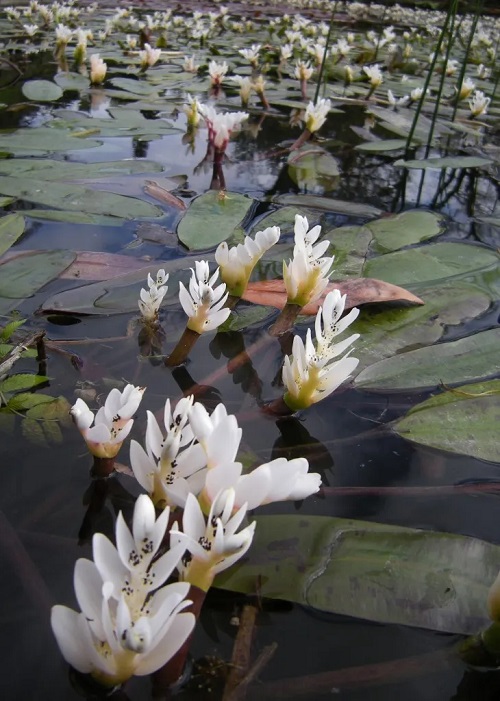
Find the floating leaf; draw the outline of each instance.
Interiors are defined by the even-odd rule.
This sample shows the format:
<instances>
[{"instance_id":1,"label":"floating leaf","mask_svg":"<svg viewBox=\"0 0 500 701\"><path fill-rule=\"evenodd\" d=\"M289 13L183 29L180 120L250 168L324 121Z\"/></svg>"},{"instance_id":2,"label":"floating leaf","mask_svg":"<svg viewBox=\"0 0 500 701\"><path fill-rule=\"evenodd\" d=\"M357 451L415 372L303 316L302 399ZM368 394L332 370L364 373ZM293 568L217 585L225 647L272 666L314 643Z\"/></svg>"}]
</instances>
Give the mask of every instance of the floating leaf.
<instances>
[{"instance_id":1,"label":"floating leaf","mask_svg":"<svg viewBox=\"0 0 500 701\"><path fill-rule=\"evenodd\" d=\"M363 274L371 277L375 277L399 285L443 279L449 277L497 267L500 257L497 253L488 248L471 244L446 242L431 244L424 247L391 253L368 260L365 265Z\"/></svg>"},{"instance_id":2,"label":"floating leaf","mask_svg":"<svg viewBox=\"0 0 500 701\"><path fill-rule=\"evenodd\" d=\"M418 349L387 358L363 370L355 379L355 386L373 391L393 391L405 389L428 388L437 387L440 383L451 384L476 381L492 376L500 371L500 355L497 350L500 339L500 328L477 333L462 339Z\"/></svg>"},{"instance_id":3,"label":"floating leaf","mask_svg":"<svg viewBox=\"0 0 500 701\"><path fill-rule=\"evenodd\" d=\"M406 416L394 422L390 427L398 434L410 441L449 452L468 455L480 459L496 462L500 462L500 446L498 440L498 427L500 423L500 379L492 381L468 385L444 392L429 399L413 407Z\"/></svg>"},{"instance_id":4,"label":"floating leaf","mask_svg":"<svg viewBox=\"0 0 500 701\"><path fill-rule=\"evenodd\" d=\"M345 201L321 196L305 194L282 194L274 197L273 202L284 205L309 208L353 216L365 217L370 218L380 216L383 211L369 204L358 203L350 201Z\"/></svg>"},{"instance_id":5,"label":"floating leaf","mask_svg":"<svg viewBox=\"0 0 500 701\"><path fill-rule=\"evenodd\" d=\"M403 149L406 147L407 139L387 139L385 140L369 141L355 146L356 150L367 152L385 152Z\"/></svg>"},{"instance_id":6,"label":"floating leaf","mask_svg":"<svg viewBox=\"0 0 500 701\"><path fill-rule=\"evenodd\" d=\"M9 376L0 382L0 393L16 392L22 390L31 389L36 386L48 382L48 377L27 373L17 373Z\"/></svg>"},{"instance_id":7,"label":"floating leaf","mask_svg":"<svg viewBox=\"0 0 500 701\"><path fill-rule=\"evenodd\" d=\"M379 252L394 251L406 246L424 241L440 234L444 230L442 217L432 212L423 210L410 210L397 215L386 217L369 222L365 226L371 231L375 241L374 249Z\"/></svg>"},{"instance_id":8,"label":"floating leaf","mask_svg":"<svg viewBox=\"0 0 500 701\"><path fill-rule=\"evenodd\" d=\"M112 78L110 82L117 88L133 93L136 95L147 95L149 96L157 92L157 89L146 82L137 79L116 77L118 78Z\"/></svg>"},{"instance_id":9,"label":"floating leaf","mask_svg":"<svg viewBox=\"0 0 500 701\"><path fill-rule=\"evenodd\" d=\"M12 213L0 218L0 256L6 251L20 238L24 231L25 227L25 219L20 213Z\"/></svg>"},{"instance_id":10,"label":"floating leaf","mask_svg":"<svg viewBox=\"0 0 500 701\"><path fill-rule=\"evenodd\" d=\"M133 219L141 217L158 217L164 213L157 207L147 202L138 199L101 191L94 191L75 184L52 182L50 187L41 187L40 180L24 177L20 178L0 176L0 193L10 195L15 194L21 199L50 207L73 211L116 216L122 218Z\"/></svg>"},{"instance_id":11,"label":"floating leaf","mask_svg":"<svg viewBox=\"0 0 500 701\"><path fill-rule=\"evenodd\" d=\"M7 405L10 410L17 411L25 411L39 405L50 403L54 400L54 397L40 393L22 392L10 398Z\"/></svg>"},{"instance_id":12,"label":"floating leaf","mask_svg":"<svg viewBox=\"0 0 500 701\"><path fill-rule=\"evenodd\" d=\"M86 76L76 72L59 72L54 77L54 82L64 91L80 91L89 88L90 84L89 78Z\"/></svg>"},{"instance_id":13,"label":"floating leaf","mask_svg":"<svg viewBox=\"0 0 500 701\"><path fill-rule=\"evenodd\" d=\"M302 310L302 314L315 315L323 301L327 293L334 288L347 295L345 310L364 304L387 302L402 302L408 304L425 304L422 300L407 290L378 280L367 278L360 278L341 281L331 282L319 300L305 306ZM286 305L287 296L284 280L264 280L249 283L242 297L245 300L256 304L273 306L281 309Z\"/></svg>"},{"instance_id":14,"label":"floating leaf","mask_svg":"<svg viewBox=\"0 0 500 701\"><path fill-rule=\"evenodd\" d=\"M211 190L193 200L178 226L177 232L180 241L188 248L192 250L200 250L212 248L231 236L235 227L242 222L253 202L251 198L232 192L222 193L218 191Z\"/></svg>"},{"instance_id":15,"label":"floating leaf","mask_svg":"<svg viewBox=\"0 0 500 701\"><path fill-rule=\"evenodd\" d=\"M256 516L257 527L252 547L241 564L218 575L214 585L230 590L291 601L324 611L385 623L414 626L449 633L474 634L489 624L486 603L488 588L495 579L500 568L500 547L474 538L374 523L321 516L306 516L302 515Z\"/></svg>"},{"instance_id":16,"label":"floating leaf","mask_svg":"<svg viewBox=\"0 0 500 701\"><path fill-rule=\"evenodd\" d=\"M38 219L59 222L78 224L86 224L100 226L110 226L119 227L125 220L115 216L109 216L93 214L88 214L84 212L78 212L61 210L41 209L31 209L26 211L26 215L31 219Z\"/></svg>"},{"instance_id":17,"label":"floating leaf","mask_svg":"<svg viewBox=\"0 0 500 701\"><path fill-rule=\"evenodd\" d=\"M261 323L273 313L267 306L252 305L241 308L232 311L229 317L218 329L219 332L238 331L257 323Z\"/></svg>"},{"instance_id":18,"label":"floating leaf","mask_svg":"<svg viewBox=\"0 0 500 701\"><path fill-rule=\"evenodd\" d=\"M45 80L31 80L24 83L22 87L22 91L25 97L31 100L45 102L50 102L58 100L63 95L63 91L59 85L51 81Z\"/></svg>"},{"instance_id":19,"label":"floating leaf","mask_svg":"<svg viewBox=\"0 0 500 701\"><path fill-rule=\"evenodd\" d=\"M72 135L66 131L53 129L48 127L39 127L35 128L22 128L10 133L0 133L0 151L14 154L19 153L68 151L73 150L94 148L101 146L101 142L88 139L79 139Z\"/></svg>"},{"instance_id":20,"label":"floating leaf","mask_svg":"<svg viewBox=\"0 0 500 701\"><path fill-rule=\"evenodd\" d=\"M452 157L434 158L418 160L398 160L393 165L397 167L402 167L410 169L438 169L451 168L455 169L464 168L475 168L484 167L493 163L492 159L470 156L456 156Z\"/></svg>"},{"instance_id":21,"label":"floating leaf","mask_svg":"<svg viewBox=\"0 0 500 701\"><path fill-rule=\"evenodd\" d=\"M32 177L44 180L50 180L73 181L85 179L109 179L109 176L120 175L126 175L161 172L162 165L153 161L141 160L129 160L105 162L85 163L47 159L28 159L18 158L0 160L0 174L18 177Z\"/></svg>"}]
</instances>

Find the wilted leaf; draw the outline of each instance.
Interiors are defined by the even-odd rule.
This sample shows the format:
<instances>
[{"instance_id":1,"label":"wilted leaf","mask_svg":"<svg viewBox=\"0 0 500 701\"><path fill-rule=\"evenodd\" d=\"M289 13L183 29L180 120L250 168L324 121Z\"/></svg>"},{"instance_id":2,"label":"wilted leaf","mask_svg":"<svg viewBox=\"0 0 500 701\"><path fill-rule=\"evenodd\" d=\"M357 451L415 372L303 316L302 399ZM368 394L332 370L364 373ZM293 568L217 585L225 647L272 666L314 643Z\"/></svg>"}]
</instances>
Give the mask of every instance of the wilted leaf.
<instances>
[{"instance_id":1,"label":"wilted leaf","mask_svg":"<svg viewBox=\"0 0 500 701\"><path fill-rule=\"evenodd\" d=\"M303 307L302 313L314 316L327 293L333 289L339 289L341 293L347 295L345 310L364 304L388 302L400 302L408 304L425 304L421 299L405 289L378 280L367 278L358 278L329 283L328 287L320 299ZM283 280L265 280L249 283L242 298L255 304L268 305L282 309L286 303L287 295Z\"/></svg>"},{"instance_id":2,"label":"wilted leaf","mask_svg":"<svg viewBox=\"0 0 500 701\"><path fill-rule=\"evenodd\" d=\"M500 463L500 445L498 441L498 427L500 423L500 379L475 384L467 385L443 392L413 407L406 416L394 422L390 427L398 434L410 441L449 452L468 455L480 459Z\"/></svg>"},{"instance_id":3,"label":"wilted leaf","mask_svg":"<svg viewBox=\"0 0 500 701\"><path fill-rule=\"evenodd\" d=\"M306 516L302 515L256 516L257 526L252 546L242 562L217 576L215 585L229 590L291 601L320 610L379 622L413 626L451 633L474 634L489 624L486 601L489 586L495 579L500 568L500 546L464 536L413 529L375 523L320 516Z\"/></svg>"},{"instance_id":4,"label":"wilted leaf","mask_svg":"<svg viewBox=\"0 0 500 701\"><path fill-rule=\"evenodd\" d=\"M186 205L184 201L174 195L155 181L151 180L146 180L146 183L144 187L144 192L150 196L175 208L181 211L186 211Z\"/></svg>"}]
</instances>

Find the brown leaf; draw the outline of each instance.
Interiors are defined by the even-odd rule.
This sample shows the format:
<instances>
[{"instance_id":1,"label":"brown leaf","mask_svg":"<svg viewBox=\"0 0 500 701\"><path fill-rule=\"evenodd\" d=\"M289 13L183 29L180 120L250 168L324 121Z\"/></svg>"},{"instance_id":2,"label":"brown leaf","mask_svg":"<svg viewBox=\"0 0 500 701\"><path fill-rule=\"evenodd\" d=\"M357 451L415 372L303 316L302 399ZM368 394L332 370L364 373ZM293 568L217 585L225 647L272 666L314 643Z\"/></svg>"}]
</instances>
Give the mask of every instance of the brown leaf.
<instances>
[{"instance_id":1,"label":"brown leaf","mask_svg":"<svg viewBox=\"0 0 500 701\"><path fill-rule=\"evenodd\" d=\"M163 187L157 182L153 180L146 180L146 183L143 189L145 193L159 201L170 205L180 210L185 211L187 207L184 201L174 195L168 190Z\"/></svg>"},{"instance_id":2,"label":"brown leaf","mask_svg":"<svg viewBox=\"0 0 500 701\"><path fill-rule=\"evenodd\" d=\"M329 284L321 299L309 304L302 309L302 313L314 316L327 293L333 289L339 289L341 293L347 295L345 310L364 304L388 302L399 302L409 304L421 305L425 303L420 298L403 288L383 281L371 278L354 278ZM283 280L266 280L255 282L250 282L242 297L245 300L257 304L272 306L282 309L285 305L287 296Z\"/></svg>"}]
</instances>

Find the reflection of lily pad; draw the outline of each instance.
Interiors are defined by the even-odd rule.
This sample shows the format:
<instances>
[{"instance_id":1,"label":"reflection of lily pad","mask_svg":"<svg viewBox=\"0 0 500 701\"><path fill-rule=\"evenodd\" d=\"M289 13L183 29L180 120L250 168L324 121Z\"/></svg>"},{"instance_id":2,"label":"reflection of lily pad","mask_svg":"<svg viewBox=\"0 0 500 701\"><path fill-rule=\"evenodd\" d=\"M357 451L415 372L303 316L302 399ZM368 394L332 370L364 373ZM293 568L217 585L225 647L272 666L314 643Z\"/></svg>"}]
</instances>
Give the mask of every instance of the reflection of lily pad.
<instances>
[{"instance_id":1,"label":"reflection of lily pad","mask_svg":"<svg viewBox=\"0 0 500 701\"><path fill-rule=\"evenodd\" d=\"M327 190L332 190L338 182L340 172L338 161L330 154L322 148L318 146L312 146L307 144L296 151L291 152L288 158L288 172L292 180L302 189L313 189L317 186L320 186Z\"/></svg>"}]
</instances>

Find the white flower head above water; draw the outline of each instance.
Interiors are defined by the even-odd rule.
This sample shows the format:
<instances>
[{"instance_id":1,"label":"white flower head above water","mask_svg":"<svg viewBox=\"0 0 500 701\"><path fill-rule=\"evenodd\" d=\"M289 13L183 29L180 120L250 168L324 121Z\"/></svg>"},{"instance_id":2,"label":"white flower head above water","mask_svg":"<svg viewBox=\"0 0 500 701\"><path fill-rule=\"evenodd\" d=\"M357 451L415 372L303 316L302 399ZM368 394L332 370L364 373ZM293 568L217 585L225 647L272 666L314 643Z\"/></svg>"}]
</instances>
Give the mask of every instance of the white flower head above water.
<instances>
[{"instance_id":1,"label":"white flower head above water","mask_svg":"<svg viewBox=\"0 0 500 701\"><path fill-rule=\"evenodd\" d=\"M139 51L139 57L141 64L141 69L144 70L155 65L161 57L161 49L155 49L151 47L148 43L144 43L144 50Z\"/></svg>"},{"instance_id":2,"label":"white flower head above water","mask_svg":"<svg viewBox=\"0 0 500 701\"><path fill-rule=\"evenodd\" d=\"M488 107L491 101L491 98L485 96L485 94L481 91L475 91L473 97L469 102L469 106L472 118L474 118L487 113Z\"/></svg>"},{"instance_id":3,"label":"white flower head above water","mask_svg":"<svg viewBox=\"0 0 500 701\"><path fill-rule=\"evenodd\" d=\"M249 101L254 86L251 77L245 76L236 75L231 78L239 87L240 91L240 95L242 106L246 107Z\"/></svg>"},{"instance_id":4,"label":"white flower head above water","mask_svg":"<svg viewBox=\"0 0 500 701\"><path fill-rule=\"evenodd\" d=\"M293 255L293 259L287 264L283 261L283 276L286 289L288 303L304 306L318 298L327 286L329 274L335 257L321 257L326 251L329 245L328 240L314 245L322 229L319 225L308 231L308 218L296 214L295 221L295 243Z\"/></svg>"},{"instance_id":5,"label":"white flower head above water","mask_svg":"<svg viewBox=\"0 0 500 701\"><path fill-rule=\"evenodd\" d=\"M167 284L169 276L164 269L158 270L155 280L148 272L148 290L142 288L140 292L140 297L138 304L142 317L148 322L155 322L158 318L159 308L168 290Z\"/></svg>"},{"instance_id":6,"label":"white flower head above water","mask_svg":"<svg viewBox=\"0 0 500 701\"><path fill-rule=\"evenodd\" d=\"M296 78L302 82L305 82L311 78L314 72L314 70L309 62L301 61L303 60L298 60L296 63L294 74Z\"/></svg>"},{"instance_id":7,"label":"white flower head above water","mask_svg":"<svg viewBox=\"0 0 500 701\"><path fill-rule=\"evenodd\" d=\"M107 70L107 64L101 59L99 54L92 54L90 57L90 72L91 82L94 84L99 84L103 82L105 78Z\"/></svg>"},{"instance_id":8,"label":"white flower head above water","mask_svg":"<svg viewBox=\"0 0 500 701\"><path fill-rule=\"evenodd\" d=\"M95 416L84 401L79 397L69 412L72 416L85 441L90 452L95 456L101 458L112 458L116 456L123 442L130 432L133 425L133 416L137 411L145 389L128 384L121 393L116 387L110 391L103 406L99 409Z\"/></svg>"},{"instance_id":9,"label":"white flower head above water","mask_svg":"<svg viewBox=\"0 0 500 701\"><path fill-rule=\"evenodd\" d=\"M249 114L245 112L224 112L218 113L213 106L200 104L197 108L207 124L209 135L209 142L213 143L216 148L223 152L227 146L230 137L233 132L240 127L241 123L249 118Z\"/></svg>"},{"instance_id":10,"label":"white flower head above water","mask_svg":"<svg viewBox=\"0 0 500 701\"><path fill-rule=\"evenodd\" d=\"M128 528L120 511L116 524L116 548L103 534L96 534L93 540L94 562L81 558L75 565L74 586L81 613L60 605L52 608L51 625L62 653L67 662L82 673L89 673L103 685L112 686L122 683L134 675L147 675L161 668L179 649L192 631L195 621L194 614L181 612L192 602L185 599L190 585L181 582L163 586L178 563L184 551L183 545L177 545L158 558L157 554L164 537L170 513L166 508L156 520L154 507L148 496L142 495L137 499L134 509L132 533Z\"/></svg>"},{"instance_id":11,"label":"white flower head above water","mask_svg":"<svg viewBox=\"0 0 500 701\"><path fill-rule=\"evenodd\" d=\"M63 24L58 24L55 29L56 39L58 45L62 46L66 46L71 39L73 35L73 30L67 26Z\"/></svg>"},{"instance_id":12,"label":"white flower head above water","mask_svg":"<svg viewBox=\"0 0 500 701\"><path fill-rule=\"evenodd\" d=\"M200 66L201 65L196 63L196 58L193 54L192 56L184 56L183 68L186 72L197 73Z\"/></svg>"},{"instance_id":13,"label":"white flower head above water","mask_svg":"<svg viewBox=\"0 0 500 701\"><path fill-rule=\"evenodd\" d=\"M192 128L198 126L200 119L200 108L201 104L196 96L193 98L189 93L187 96L187 101L182 108L184 113L186 114L188 126Z\"/></svg>"},{"instance_id":14,"label":"white flower head above water","mask_svg":"<svg viewBox=\"0 0 500 701\"><path fill-rule=\"evenodd\" d=\"M284 396L285 403L294 411L306 408L329 395L352 374L359 361L347 354L339 360L332 361L345 351L349 346L359 338L359 334L353 334L340 343L333 343L333 339L347 328L358 317L359 311L356 307L341 319L345 306L346 296L340 294L339 290L333 290L326 295L323 306L318 310L315 322L316 344L313 343L310 329L308 329L305 342L297 334L293 339L292 355L285 358L283 370L283 381L287 390Z\"/></svg>"},{"instance_id":15,"label":"white flower head above water","mask_svg":"<svg viewBox=\"0 0 500 701\"><path fill-rule=\"evenodd\" d=\"M239 54L249 61L252 66L257 66L258 62L258 56L261 48L261 44L253 44L250 48L246 49L242 49L238 51Z\"/></svg>"},{"instance_id":16,"label":"white flower head above water","mask_svg":"<svg viewBox=\"0 0 500 701\"><path fill-rule=\"evenodd\" d=\"M475 89L475 84L473 80L468 76L463 82L458 92L458 100L464 100L468 98L472 93Z\"/></svg>"},{"instance_id":17,"label":"white flower head above water","mask_svg":"<svg viewBox=\"0 0 500 701\"><path fill-rule=\"evenodd\" d=\"M219 275L219 268L210 276L208 261L195 261L195 269L191 269L191 278L189 284L189 293L181 281L179 285L179 300L188 318L187 328L200 334L216 329L227 319L231 310L223 308L228 296L226 285L222 283L214 287L216 281Z\"/></svg>"},{"instance_id":18,"label":"white flower head above water","mask_svg":"<svg viewBox=\"0 0 500 701\"><path fill-rule=\"evenodd\" d=\"M38 31L39 27L37 25L31 24L33 25L24 24L23 27L25 34L29 37L34 37L34 36Z\"/></svg>"},{"instance_id":19,"label":"white flower head above water","mask_svg":"<svg viewBox=\"0 0 500 701\"><path fill-rule=\"evenodd\" d=\"M311 101L309 103L306 109L304 120L306 128L309 132L313 133L319 130L326 120L328 114L331 107L331 102L329 99L319 98L316 105Z\"/></svg>"},{"instance_id":20,"label":"white flower head above water","mask_svg":"<svg viewBox=\"0 0 500 701\"><path fill-rule=\"evenodd\" d=\"M214 499L207 520L204 515L196 498L192 493L188 495L182 518L182 532L176 522L171 533L171 544L179 544L188 549L178 567L181 579L206 591L210 588L216 574L230 567L246 553L252 543L256 522L237 532L246 515L247 505L243 505L234 514L235 496L234 490L229 489L220 492Z\"/></svg>"},{"instance_id":21,"label":"white flower head above water","mask_svg":"<svg viewBox=\"0 0 500 701\"><path fill-rule=\"evenodd\" d=\"M225 61L219 64L216 60L211 60L208 67L210 80L212 87L218 87L226 75L229 69L228 65Z\"/></svg>"},{"instance_id":22,"label":"white flower head above water","mask_svg":"<svg viewBox=\"0 0 500 701\"><path fill-rule=\"evenodd\" d=\"M372 66L364 66L363 71L367 76L370 82L370 86L374 89L380 85L383 81L383 75L380 69L379 64L375 64Z\"/></svg>"},{"instance_id":23,"label":"white flower head above water","mask_svg":"<svg viewBox=\"0 0 500 701\"><path fill-rule=\"evenodd\" d=\"M278 241L280 234L280 227L274 226L257 232L254 239L249 236L245 237L244 243L230 248L224 240L216 249L215 256L216 261L220 267L221 278L226 285L230 294L236 296L241 296L246 288L253 269L263 255L267 251Z\"/></svg>"}]
</instances>

